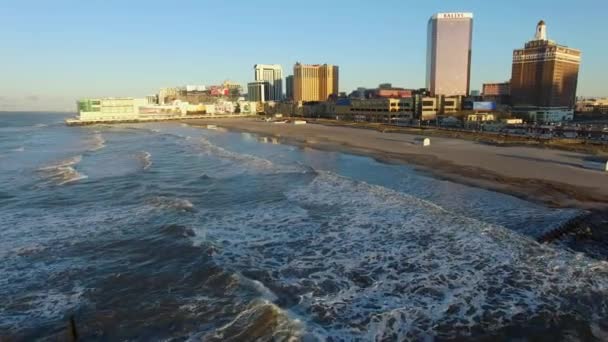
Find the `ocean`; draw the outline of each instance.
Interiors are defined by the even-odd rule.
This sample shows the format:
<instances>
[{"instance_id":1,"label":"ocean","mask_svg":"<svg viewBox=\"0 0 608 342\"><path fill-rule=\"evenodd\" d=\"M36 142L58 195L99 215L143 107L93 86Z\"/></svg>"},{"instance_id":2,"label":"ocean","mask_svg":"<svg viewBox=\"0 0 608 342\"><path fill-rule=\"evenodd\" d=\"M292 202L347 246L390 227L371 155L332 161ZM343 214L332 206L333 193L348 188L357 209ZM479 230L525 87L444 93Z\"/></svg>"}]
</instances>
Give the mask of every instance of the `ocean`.
<instances>
[{"instance_id":1,"label":"ocean","mask_svg":"<svg viewBox=\"0 0 608 342\"><path fill-rule=\"evenodd\" d=\"M406 165L381 163L371 158L288 145L275 138L222 130L197 128L178 123L127 124L68 127L62 122L69 114L0 113L0 340L63 340L71 316L83 340L358 341L495 339L608 340L608 264L558 245L537 244L536 237L581 213L577 210L550 208L509 196L430 177Z\"/></svg>"}]
</instances>

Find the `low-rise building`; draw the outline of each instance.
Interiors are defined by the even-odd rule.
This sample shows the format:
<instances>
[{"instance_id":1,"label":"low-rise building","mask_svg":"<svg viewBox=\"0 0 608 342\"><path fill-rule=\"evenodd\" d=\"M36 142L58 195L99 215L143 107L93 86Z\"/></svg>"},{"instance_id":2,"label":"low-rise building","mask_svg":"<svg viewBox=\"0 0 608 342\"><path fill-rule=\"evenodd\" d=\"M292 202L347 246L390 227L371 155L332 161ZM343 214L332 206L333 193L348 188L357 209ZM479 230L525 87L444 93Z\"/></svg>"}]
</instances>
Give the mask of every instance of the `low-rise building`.
<instances>
[{"instance_id":1,"label":"low-rise building","mask_svg":"<svg viewBox=\"0 0 608 342\"><path fill-rule=\"evenodd\" d=\"M467 115L467 122L485 122L494 121L496 120L496 116L492 113L473 113L475 114L471 114Z\"/></svg>"},{"instance_id":2,"label":"low-rise building","mask_svg":"<svg viewBox=\"0 0 608 342\"><path fill-rule=\"evenodd\" d=\"M578 113L591 113L604 114L608 114L608 98L581 98L583 99L578 99L576 103L575 110Z\"/></svg>"},{"instance_id":3,"label":"low-rise building","mask_svg":"<svg viewBox=\"0 0 608 342\"><path fill-rule=\"evenodd\" d=\"M554 123L567 121L571 121L574 116L574 110L567 107L550 107L542 108L536 107L524 108L520 107L513 110L513 114L519 117L528 122L535 123Z\"/></svg>"},{"instance_id":4,"label":"low-rise building","mask_svg":"<svg viewBox=\"0 0 608 342\"><path fill-rule=\"evenodd\" d=\"M126 98L107 98L85 99L77 101L77 106L79 113L79 117L81 121L125 121L138 119L139 115L139 108L147 104L147 100L145 99Z\"/></svg>"},{"instance_id":5,"label":"low-rise building","mask_svg":"<svg viewBox=\"0 0 608 342\"><path fill-rule=\"evenodd\" d=\"M420 104L419 111L420 115L420 120L424 121L435 120L441 112L441 98L438 96L428 96L420 98Z\"/></svg>"},{"instance_id":6,"label":"low-rise building","mask_svg":"<svg viewBox=\"0 0 608 342\"><path fill-rule=\"evenodd\" d=\"M462 96L447 96L440 99L441 101L441 110L442 114L444 114L448 115L457 113L461 111L462 107Z\"/></svg>"},{"instance_id":7,"label":"low-rise building","mask_svg":"<svg viewBox=\"0 0 608 342\"><path fill-rule=\"evenodd\" d=\"M335 106L336 110L343 113L356 120L361 120L377 122L390 122L396 119L401 120L409 120L413 118L414 110L415 110L413 98L394 98L358 99L352 99L349 106Z\"/></svg>"},{"instance_id":8,"label":"low-rise building","mask_svg":"<svg viewBox=\"0 0 608 342\"><path fill-rule=\"evenodd\" d=\"M484 83L482 97L483 101L495 102L498 105L510 105L510 82L502 82L500 83Z\"/></svg>"}]
</instances>

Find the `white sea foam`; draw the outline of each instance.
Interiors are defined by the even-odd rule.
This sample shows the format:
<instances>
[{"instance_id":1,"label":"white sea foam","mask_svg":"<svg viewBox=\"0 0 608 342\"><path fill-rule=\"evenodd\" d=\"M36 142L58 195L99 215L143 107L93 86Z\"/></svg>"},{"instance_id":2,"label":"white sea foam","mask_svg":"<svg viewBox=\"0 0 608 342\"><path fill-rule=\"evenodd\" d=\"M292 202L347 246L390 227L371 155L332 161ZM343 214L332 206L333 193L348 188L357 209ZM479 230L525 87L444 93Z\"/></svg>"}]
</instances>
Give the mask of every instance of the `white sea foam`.
<instances>
[{"instance_id":1,"label":"white sea foam","mask_svg":"<svg viewBox=\"0 0 608 342\"><path fill-rule=\"evenodd\" d=\"M91 140L91 146L88 151L97 151L103 149L105 146L105 140L101 133L99 131L95 131L95 132L92 139Z\"/></svg>"},{"instance_id":2,"label":"white sea foam","mask_svg":"<svg viewBox=\"0 0 608 342\"><path fill-rule=\"evenodd\" d=\"M155 207L165 209L171 209L183 211L190 211L194 210L194 206L188 199L167 197L165 196L156 196L149 199L147 203Z\"/></svg>"},{"instance_id":3,"label":"white sea foam","mask_svg":"<svg viewBox=\"0 0 608 342\"><path fill-rule=\"evenodd\" d=\"M288 203L245 209L206 222L208 237L215 241L231 241L217 257L220 263L231 265L237 269L260 270L273 274L274 287L286 287L299 294L299 307L312 315L315 322L323 322L334 337L359 338L378 340L385 338L418 339L433 336L448 338L468 334L473 327L488 332L554 312L584 319L595 317L599 320L608 316L608 266L604 263L547 246L507 229L462 216L420 199L395 191L341 177L329 172L319 172L317 177L309 184L287 193Z\"/></svg>"},{"instance_id":4,"label":"white sea foam","mask_svg":"<svg viewBox=\"0 0 608 342\"><path fill-rule=\"evenodd\" d=\"M200 144L204 152L211 155L240 164L245 172L249 171L253 172L270 173L307 172L309 169L300 164L290 163L286 165L276 164L269 160L258 157L252 155L234 152L214 144L205 138L201 138Z\"/></svg>"},{"instance_id":5,"label":"white sea foam","mask_svg":"<svg viewBox=\"0 0 608 342\"><path fill-rule=\"evenodd\" d=\"M244 340L269 341L297 341L303 338L303 325L301 321L297 319L291 319L288 313L280 308L276 305L266 300L254 300L230 322L203 337L203 340L214 341L221 341L225 340L234 341Z\"/></svg>"},{"instance_id":6,"label":"white sea foam","mask_svg":"<svg viewBox=\"0 0 608 342\"><path fill-rule=\"evenodd\" d=\"M58 317L62 317L70 310L74 309L81 302L84 291L84 287L76 287L67 293L61 293L54 289L48 291L37 293L32 295L30 300L27 305L29 308L29 316L32 317L48 319L57 319Z\"/></svg>"},{"instance_id":7,"label":"white sea foam","mask_svg":"<svg viewBox=\"0 0 608 342\"><path fill-rule=\"evenodd\" d=\"M21 146L17 148L10 150L13 152L23 152L25 150L24 146Z\"/></svg>"},{"instance_id":8,"label":"white sea foam","mask_svg":"<svg viewBox=\"0 0 608 342\"><path fill-rule=\"evenodd\" d=\"M152 155L148 152L147 151L143 151L139 153L138 158L141 162L143 170L145 170L149 169L152 165L152 158L151 160Z\"/></svg>"},{"instance_id":9,"label":"white sea foam","mask_svg":"<svg viewBox=\"0 0 608 342\"><path fill-rule=\"evenodd\" d=\"M56 184L57 185L62 185L78 181L87 178L87 176L75 170L73 166L77 165L81 160L83 156L79 155L66 159L62 160L51 165L39 168L38 170L43 176L46 180Z\"/></svg>"}]
</instances>

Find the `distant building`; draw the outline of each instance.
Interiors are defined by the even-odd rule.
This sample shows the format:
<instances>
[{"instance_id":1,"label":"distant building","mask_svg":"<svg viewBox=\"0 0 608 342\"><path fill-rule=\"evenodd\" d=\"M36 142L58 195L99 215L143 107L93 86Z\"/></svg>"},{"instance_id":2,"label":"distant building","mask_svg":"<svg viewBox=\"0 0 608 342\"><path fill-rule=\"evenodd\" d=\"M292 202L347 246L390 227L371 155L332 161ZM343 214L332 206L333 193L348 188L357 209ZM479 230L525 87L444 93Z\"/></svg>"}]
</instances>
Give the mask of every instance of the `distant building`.
<instances>
[{"instance_id":1,"label":"distant building","mask_svg":"<svg viewBox=\"0 0 608 342\"><path fill-rule=\"evenodd\" d=\"M229 94L240 95L242 91L242 87L240 84L233 82L229 80L225 80L223 84L224 89L228 89L228 92Z\"/></svg>"},{"instance_id":2,"label":"distant building","mask_svg":"<svg viewBox=\"0 0 608 342\"><path fill-rule=\"evenodd\" d=\"M294 84L293 88L294 96L294 101L298 102L319 101L326 101L332 95L337 96L339 87L339 71L337 66L325 64L321 65L317 64L311 65L296 63L294 66Z\"/></svg>"},{"instance_id":3,"label":"distant building","mask_svg":"<svg viewBox=\"0 0 608 342\"><path fill-rule=\"evenodd\" d=\"M605 115L608 114L608 98L582 98L577 100L575 110L578 113L588 113L592 114L592 113Z\"/></svg>"},{"instance_id":4,"label":"distant building","mask_svg":"<svg viewBox=\"0 0 608 342\"><path fill-rule=\"evenodd\" d=\"M412 120L414 111L414 102L413 98L396 99L392 98L376 98L374 99L341 99L331 104L328 109L331 113L348 120L376 122L391 122L395 120Z\"/></svg>"},{"instance_id":5,"label":"distant building","mask_svg":"<svg viewBox=\"0 0 608 342\"><path fill-rule=\"evenodd\" d=\"M270 65L264 64L255 64L254 67L254 81L264 81L268 83L268 94L267 101L278 101L282 100L283 92L282 81L283 83L282 69L281 65L275 64Z\"/></svg>"},{"instance_id":6,"label":"distant building","mask_svg":"<svg viewBox=\"0 0 608 342\"><path fill-rule=\"evenodd\" d=\"M483 96L495 96L510 95L510 83L508 82L505 82L501 83L484 83L483 86Z\"/></svg>"},{"instance_id":7,"label":"distant building","mask_svg":"<svg viewBox=\"0 0 608 342\"><path fill-rule=\"evenodd\" d=\"M288 75L285 80L286 86L286 99L290 101L293 101L294 96L293 92L293 88L294 76L292 75Z\"/></svg>"},{"instance_id":8,"label":"distant building","mask_svg":"<svg viewBox=\"0 0 608 342\"><path fill-rule=\"evenodd\" d=\"M465 96L469 95L471 62L473 13L439 13L432 16L428 22L427 37L427 57L426 86L432 95L444 95L449 96L456 95Z\"/></svg>"},{"instance_id":9,"label":"distant building","mask_svg":"<svg viewBox=\"0 0 608 342\"><path fill-rule=\"evenodd\" d=\"M545 22L541 20L537 25L535 38L525 44L524 49L514 49L513 54L511 85L511 100L514 107L532 107L541 108L560 107L572 109L575 105L576 91L581 54L580 50L575 49L560 45L551 40L547 40L547 32Z\"/></svg>"},{"instance_id":10,"label":"distant building","mask_svg":"<svg viewBox=\"0 0 608 342\"><path fill-rule=\"evenodd\" d=\"M482 95L481 94L479 90L471 90L470 92L470 96L474 97L478 97Z\"/></svg>"},{"instance_id":11,"label":"distant building","mask_svg":"<svg viewBox=\"0 0 608 342\"><path fill-rule=\"evenodd\" d=\"M179 89L174 87L170 88L161 88L159 91L158 96L158 100L159 104L163 105L164 104L169 103L177 99L179 94Z\"/></svg>"},{"instance_id":12,"label":"distant building","mask_svg":"<svg viewBox=\"0 0 608 342\"><path fill-rule=\"evenodd\" d=\"M434 120L436 119L438 114L440 114L441 108L441 98L437 96L429 96L420 98L420 104L419 113L418 117L423 121Z\"/></svg>"},{"instance_id":13,"label":"distant building","mask_svg":"<svg viewBox=\"0 0 608 342\"><path fill-rule=\"evenodd\" d=\"M509 105L511 101L510 100L510 82L503 82L501 83L484 83L482 97L484 101L489 101L494 102L499 105Z\"/></svg>"},{"instance_id":14,"label":"distant building","mask_svg":"<svg viewBox=\"0 0 608 342\"><path fill-rule=\"evenodd\" d=\"M265 102L270 100L268 100L270 93L270 87L269 82L265 81L257 81L248 83L248 100L256 102Z\"/></svg>"}]
</instances>

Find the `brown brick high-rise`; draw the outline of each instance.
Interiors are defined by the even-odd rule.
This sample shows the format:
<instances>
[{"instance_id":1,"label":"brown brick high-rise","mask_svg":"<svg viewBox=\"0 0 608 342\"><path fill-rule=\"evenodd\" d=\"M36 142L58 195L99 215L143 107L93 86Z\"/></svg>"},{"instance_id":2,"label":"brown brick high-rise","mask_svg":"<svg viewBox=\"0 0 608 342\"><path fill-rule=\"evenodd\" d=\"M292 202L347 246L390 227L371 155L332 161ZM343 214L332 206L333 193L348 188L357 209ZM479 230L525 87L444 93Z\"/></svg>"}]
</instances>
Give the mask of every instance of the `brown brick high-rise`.
<instances>
[{"instance_id":1,"label":"brown brick high-rise","mask_svg":"<svg viewBox=\"0 0 608 342\"><path fill-rule=\"evenodd\" d=\"M575 104L578 74L581 56L581 51L557 44L546 37L546 27L544 21L540 21L537 26L535 39L526 43L524 48L514 50L513 55L511 86L511 99L514 107L566 107L573 108Z\"/></svg>"}]
</instances>

